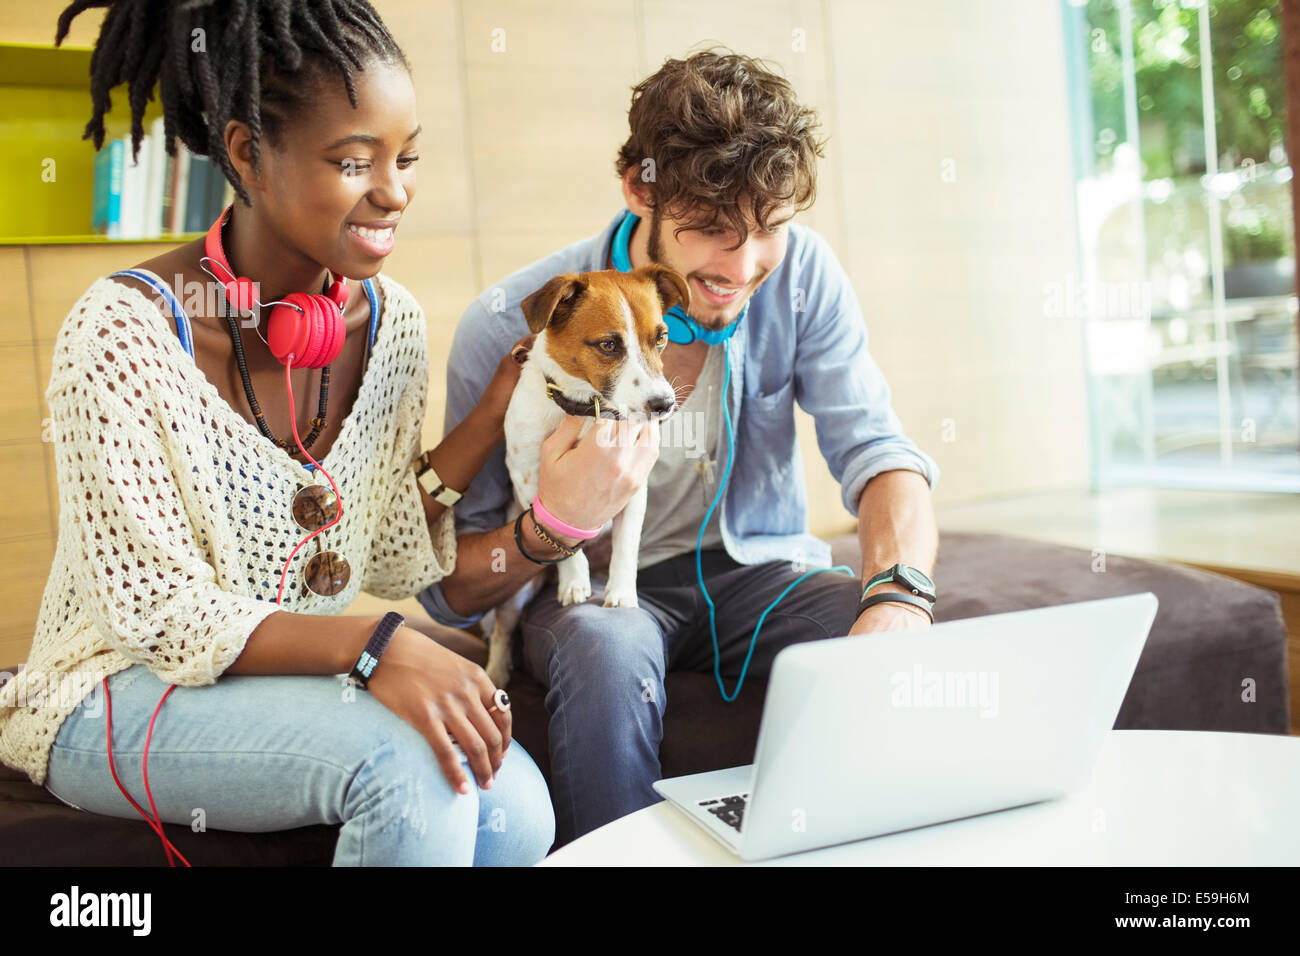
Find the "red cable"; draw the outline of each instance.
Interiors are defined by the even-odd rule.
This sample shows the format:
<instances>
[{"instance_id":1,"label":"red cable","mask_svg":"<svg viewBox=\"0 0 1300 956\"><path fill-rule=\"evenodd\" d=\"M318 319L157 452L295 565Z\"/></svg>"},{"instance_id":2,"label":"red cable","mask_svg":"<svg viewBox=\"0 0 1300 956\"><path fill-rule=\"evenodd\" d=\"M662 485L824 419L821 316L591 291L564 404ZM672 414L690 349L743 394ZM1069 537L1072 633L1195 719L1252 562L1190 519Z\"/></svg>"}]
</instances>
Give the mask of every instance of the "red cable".
<instances>
[{"instance_id":1,"label":"red cable","mask_svg":"<svg viewBox=\"0 0 1300 956\"><path fill-rule=\"evenodd\" d=\"M108 754L110 770L116 785L131 805L140 813L162 841L170 866L175 866L175 862L172 858L173 851L187 867L191 867L190 863L171 842L163 830L160 821L150 817L131 797L122 784L116 773L112 750L111 725L112 721L111 698L108 688L108 681L105 677L102 682L106 699L106 727ZM174 688L175 684L162 696L152 716L155 720L164 700ZM146 791L148 791L147 771L147 756L149 741L147 736L144 757ZM152 733L153 721L151 719L149 737ZM151 793L149 796L151 807L154 807ZM156 806L154 808L155 818L157 815Z\"/></svg>"},{"instance_id":2,"label":"red cable","mask_svg":"<svg viewBox=\"0 0 1300 956\"><path fill-rule=\"evenodd\" d=\"M176 685L171 685L166 691L156 707L151 719L147 733L143 755L142 768L143 779L150 806L161 832L161 821L151 791L149 783L147 765L149 747L151 742L153 728L163 703L170 694L176 689ZM168 857L170 866L175 865L171 858L171 851L175 851L187 867L191 866L188 862L172 844L167 840L164 845L164 850L169 850Z\"/></svg>"},{"instance_id":3,"label":"red cable","mask_svg":"<svg viewBox=\"0 0 1300 956\"><path fill-rule=\"evenodd\" d=\"M150 806L154 814L153 819L133 800L121 783L116 773L112 750L111 727L111 698L106 677L103 682L107 706L107 747L111 773L116 784L129 803L142 815L162 841L170 866L175 867L174 853L186 867L191 867L190 863L170 841L163 830L149 784L147 767L148 753L154 726L162 705L177 685L171 685L158 702L150 722L143 754L143 778ZM291 377L292 361L296 356L291 352L285 363L286 383L292 432L296 443L303 454L329 482L336 496L337 510L335 519L310 534L297 544L286 560L282 573L276 600L277 607L282 604L283 589L290 563L302 546L324 531L338 524L342 517L342 496L332 476L310 455L302 444L296 424L296 412L293 398Z\"/></svg>"}]
</instances>

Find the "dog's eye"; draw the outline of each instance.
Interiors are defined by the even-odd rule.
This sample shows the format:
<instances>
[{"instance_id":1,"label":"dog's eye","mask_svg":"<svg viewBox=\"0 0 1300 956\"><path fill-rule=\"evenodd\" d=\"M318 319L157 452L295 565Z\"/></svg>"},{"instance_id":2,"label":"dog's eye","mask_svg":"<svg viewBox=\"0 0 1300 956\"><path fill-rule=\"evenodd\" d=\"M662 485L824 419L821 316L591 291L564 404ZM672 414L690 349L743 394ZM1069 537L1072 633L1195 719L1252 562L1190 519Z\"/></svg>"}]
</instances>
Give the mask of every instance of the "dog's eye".
<instances>
[{"instance_id":1,"label":"dog's eye","mask_svg":"<svg viewBox=\"0 0 1300 956\"><path fill-rule=\"evenodd\" d=\"M615 354L620 348L618 341L606 339L597 343L597 347L603 352L607 354Z\"/></svg>"},{"instance_id":2,"label":"dog's eye","mask_svg":"<svg viewBox=\"0 0 1300 956\"><path fill-rule=\"evenodd\" d=\"M669 340L669 334L666 328L660 331L655 343L657 349L664 349Z\"/></svg>"}]
</instances>

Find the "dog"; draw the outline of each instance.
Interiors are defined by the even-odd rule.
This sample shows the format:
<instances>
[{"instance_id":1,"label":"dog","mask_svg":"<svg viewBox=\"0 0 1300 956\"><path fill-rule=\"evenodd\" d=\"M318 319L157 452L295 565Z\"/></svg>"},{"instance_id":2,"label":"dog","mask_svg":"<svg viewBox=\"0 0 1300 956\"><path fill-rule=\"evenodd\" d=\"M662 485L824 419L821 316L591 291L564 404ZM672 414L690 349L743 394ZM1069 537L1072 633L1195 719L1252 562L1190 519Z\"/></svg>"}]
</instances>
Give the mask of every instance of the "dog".
<instances>
[{"instance_id":1,"label":"dog","mask_svg":"<svg viewBox=\"0 0 1300 956\"><path fill-rule=\"evenodd\" d=\"M690 290L683 276L664 266L653 263L625 273L613 270L557 275L520 303L529 328L537 335L522 367L505 416L505 458L514 493L506 514L511 522L531 505L537 493L542 443L571 414L592 416L579 435L585 435L599 417L664 421L677 409L676 392L665 378L661 354L668 340L663 314L675 306L689 307ZM603 598L604 607L636 607L637 561L648 493L644 484L612 522L609 572ZM495 610L486 672L498 687L504 687L509 676L513 633L524 606L541 587L540 575ZM557 564L559 601L564 607L586 601L592 594L589 562L582 549ZM525 542L535 555L545 553L545 545L534 537Z\"/></svg>"}]
</instances>

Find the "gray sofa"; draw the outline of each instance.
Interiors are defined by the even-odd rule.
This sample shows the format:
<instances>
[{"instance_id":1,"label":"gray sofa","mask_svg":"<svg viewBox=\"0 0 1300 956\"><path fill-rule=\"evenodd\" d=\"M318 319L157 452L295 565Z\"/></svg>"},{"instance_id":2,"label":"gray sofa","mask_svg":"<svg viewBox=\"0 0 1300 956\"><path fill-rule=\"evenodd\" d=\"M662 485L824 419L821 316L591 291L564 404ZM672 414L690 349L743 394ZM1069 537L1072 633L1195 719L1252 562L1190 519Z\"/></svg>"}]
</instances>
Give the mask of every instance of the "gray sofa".
<instances>
[{"instance_id":1,"label":"gray sofa","mask_svg":"<svg viewBox=\"0 0 1300 956\"><path fill-rule=\"evenodd\" d=\"M940 589L935 622L1146 591L1160 599L1156 619L1115 724L1116 729L1209 730L1285 734L1288 730L1286 631L1276 593L1225 577L1169 563L1107 555L1104 571L1094 571L1091 552L996 534L942 531L935 577ZM160 843L143 821L102 817L70 809L20 775L0 766L0 865L164 865ZM762 682L746 682L746 692L733 704L722 702L711 674L669 673L665 683L668 703L661 757L665 777L751 762L762 708ZM168 826L168 835L194 865L328 865L338 827L320 826L276 833L247 834L212 831L194 835L188 827ZM514 673L510 687L515 712L515 737L548 773L544 689L523 672ZM429 622L425 628L432 636L473 656L483 655L480 642ZM835 561L861 570L857 540L851 535L832 540ZM1242 679L1255 680L1255 702L1241 701Z\"/></svg>"}]
</instances>

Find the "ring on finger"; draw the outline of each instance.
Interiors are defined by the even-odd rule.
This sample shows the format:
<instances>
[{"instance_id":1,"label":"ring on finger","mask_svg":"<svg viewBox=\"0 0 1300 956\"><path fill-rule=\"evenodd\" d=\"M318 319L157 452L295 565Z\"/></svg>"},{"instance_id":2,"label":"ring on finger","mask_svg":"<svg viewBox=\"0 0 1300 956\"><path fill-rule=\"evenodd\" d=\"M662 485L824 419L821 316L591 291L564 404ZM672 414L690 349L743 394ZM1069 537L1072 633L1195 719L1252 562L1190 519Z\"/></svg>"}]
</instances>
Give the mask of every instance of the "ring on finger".
<instances>
[{"instance_id":1,"label":"ring on finger","mask_svg":"<svg viewBox=\"0 0 1300 956\"><path fill-rule=\"evenodd\" d=\"M488 713L499 712L505 712L509 711L511 706L509 696L505 690L499 688L494 692L493 699L493 704L488 709Z\"/></svg>"}]
</instances>

